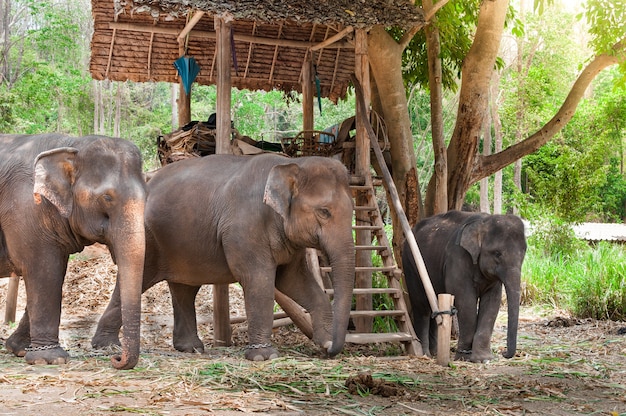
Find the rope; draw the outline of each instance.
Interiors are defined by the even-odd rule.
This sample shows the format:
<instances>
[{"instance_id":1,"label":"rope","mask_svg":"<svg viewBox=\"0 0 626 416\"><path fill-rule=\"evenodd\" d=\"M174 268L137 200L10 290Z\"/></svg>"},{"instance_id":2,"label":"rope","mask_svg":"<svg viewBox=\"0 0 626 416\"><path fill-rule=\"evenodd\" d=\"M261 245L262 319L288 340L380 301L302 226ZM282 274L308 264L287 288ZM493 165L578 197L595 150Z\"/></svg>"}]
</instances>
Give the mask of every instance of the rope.
<instances>
[{"instance_id":1,"label":"rope","mask_svg":"<svg viewBox=\"0 0 626 416\"><path fill-rule=\"evenodd\" d=\"M457 309L453 306L452 305L451 310L447 311L438 311L434 312L431 314L431 318L434 319L438 316L443 315L448 315L453 316L457 314Z\"/></svg>"}]
</instances>

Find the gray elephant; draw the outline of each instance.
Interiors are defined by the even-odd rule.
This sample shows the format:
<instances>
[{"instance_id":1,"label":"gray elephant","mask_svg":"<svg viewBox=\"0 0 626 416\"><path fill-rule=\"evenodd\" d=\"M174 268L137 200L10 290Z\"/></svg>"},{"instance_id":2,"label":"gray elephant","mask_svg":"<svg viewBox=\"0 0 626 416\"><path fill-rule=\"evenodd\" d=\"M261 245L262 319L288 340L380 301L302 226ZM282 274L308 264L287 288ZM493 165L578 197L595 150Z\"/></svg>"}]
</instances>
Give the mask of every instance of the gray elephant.
<instances>
[{"instance_id":1,"label":"gray elephant","mask_svg":"<svg viewBox=\"0 0 626 416\"><path fill-rule=\"evenodd\" d=\"M418 223L413 230L433 286L436 293L449 293L455 296L455 304L458 311L459 336L456 359L478 362L486 361L493 358L491 350L491 337L502 298L502 284L506 290L508 309L507 349L502 355L507 358L515 356L520 296L521 269L526 250L526 243L523 222L516 216L451 211L444 214L433 216ZM402 258L403 267L412 308L414 328L425 353L435 355L437 348L437 330L426 295L413 258L405 241Z\"/></svg>"},{"instance_id":2,"label":"gray elephant","mask_svg":"<svg viewBox=\"0 0 626 416\"><path fill-rule=\"evenodd\" d=\"M343 349L348 324L354 281L354 247L351 225L353 206L347 170L339 161L321 157L308 157L292 159L271 153L253 156L213 155L198 159L180 161L162 168L148 181L149 193L146 209L146 263L143 287L144 291L163 280L168 281L174 308L173 346L180 351L204 351L204 346L197 334L195 298L200 286L206 284L239 282L243 288L248 325L249 344L244 355L251 360L266 360L279 356L270 342L272 328L275 287L301 305L310 312L313 325L313 341L333 357ZM98 347L116 344L120 326L119 291L117 287L100 321L91 345ZM306 247L318 248L328 257L332 271L334 301L332 305L306 265Z\"/></svg>"},{"instance_id":3,"label":"gray elephant","mask_svg":"<svg viewBox=\"0 0 626 416\"><path fill-rule=\"evenodd\" d=\"M145 253L145 232L143 220L146 197L146 186L143 178L141 156L136 146L126 140L100 136L72 137L56 134L37 135L0 135L0 276L7 276L13 271L24 278L28 305L17 329L6 341L6 348L31 364L52 364L65 363L70 355L58 344L62 291L69 255L80 251L86 246L97 242L107 245L117 265L122 294L124 338L122 354L112 358L114 367L126 370L135 366L139 358L141 283Z\"/></svg>"}]
</instances>

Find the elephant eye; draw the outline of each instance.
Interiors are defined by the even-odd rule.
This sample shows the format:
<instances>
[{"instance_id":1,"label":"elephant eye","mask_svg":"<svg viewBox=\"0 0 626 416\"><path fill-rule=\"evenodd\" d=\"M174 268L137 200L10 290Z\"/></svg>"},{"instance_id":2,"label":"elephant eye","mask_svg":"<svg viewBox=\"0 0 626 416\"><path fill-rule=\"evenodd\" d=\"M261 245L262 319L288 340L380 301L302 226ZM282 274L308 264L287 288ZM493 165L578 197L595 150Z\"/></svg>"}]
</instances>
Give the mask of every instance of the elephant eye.
<instances>
[{"instance_id":1,"label":"elephant eye","mask_svg":"<svg viewBox=\"0 0 626 416\"><path fill-rule=\"evenodd\" d=\"M502 257L502 253L499 251L495 251L494 254L495 257L499 259L500 258Z\"/></svg>"},{"instance_id":2,"label":"elephant eye","mask_svg":"<svg viewBox=\"0 0 626 416\"><path fill-rule=\"evenodd\" d=\"M320 218L325 219L329 219L331 216L331 211L326 208L319 208L317 211Z\"/></svg>"}]
</instances>

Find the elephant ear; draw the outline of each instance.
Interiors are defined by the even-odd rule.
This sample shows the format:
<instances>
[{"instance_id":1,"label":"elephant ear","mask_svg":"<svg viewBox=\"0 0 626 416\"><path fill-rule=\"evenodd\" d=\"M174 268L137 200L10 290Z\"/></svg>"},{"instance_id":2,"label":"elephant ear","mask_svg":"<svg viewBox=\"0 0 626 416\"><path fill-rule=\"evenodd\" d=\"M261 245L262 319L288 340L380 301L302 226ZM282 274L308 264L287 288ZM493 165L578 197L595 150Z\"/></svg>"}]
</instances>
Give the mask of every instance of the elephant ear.
<instances>
[{"instance_id":1,"label":"elephant ear","mask_svg":"<svg viewBox=\"0 0 626 416\"><path fill-rule=\"evenodd\" d=\"M296 188L296 178L300 169L298 165L294 164L288 164L286 165L279 165L275 166L271 169L265 186L263 202L272 208L282 217L284 221L287 221L289 209L292 197Z\"/></svg>"},{"instance_id":2,"label":"elephant ear","mask_svg":"<svg viewBox=\"0 0 626 416\"><path fill-rule=\"evenodd\" d=\"M482 220L476 219L465 224L462 228L458 244L466 250L471 255L474 266L477 264L482 244Z\"/></svg>"},{"instance_id":3,"label":"elephant ear","mask_svg":"<svg viewBox=\"0 0 626 416\"><path fill-rule=\"evenodd\" d=\"M34 184L33 195L36 204L41 204L43 197L52 203L58 210L63 217L68 218L72 210L73 200L71 188L75 180L76 173L75 162L78 149L69 147L64 147L42 152L36 157L34 167Z\"/></svg>"}]
</instances>

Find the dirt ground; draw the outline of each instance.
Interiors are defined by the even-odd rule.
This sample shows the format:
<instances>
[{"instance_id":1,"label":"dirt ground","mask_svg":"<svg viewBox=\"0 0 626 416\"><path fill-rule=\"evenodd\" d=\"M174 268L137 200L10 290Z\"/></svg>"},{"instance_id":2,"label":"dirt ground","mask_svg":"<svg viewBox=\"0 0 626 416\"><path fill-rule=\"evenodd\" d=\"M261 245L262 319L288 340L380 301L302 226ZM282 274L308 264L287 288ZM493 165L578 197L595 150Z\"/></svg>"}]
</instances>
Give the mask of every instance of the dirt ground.
<instances>
[{"instance_id":1,"label":"dirt ground","mask_svg":"<svg viewBox=\"0 0 626 416\"><path fill-rule=\"evenodd\" d=\"M143 295L142 353L138 367L129 371L117 371L109 364L110 351L93 350L89 344L98 318L108 301L115 277L115 268L106 252L92 248L70 261L65 288L60 342L73 356L69 364L58 366L31 366L0 347L0 415L20 415L59 414L70 416L139 414L144 415L232 415L247 414L270 415L519 415L531 414L568 415L580 414L615 415L626 414L626 323L619 322L572 319L557 311L524 306L521 313L517 355L509 360L500 357L486 364L454 362L448 367L439 366L431 359L403 355L399 345L388 344L364 346L350 345L336 359L324 359L313 344L291 325L275 329L274 340L281 353L281 359L254 364L243 359L243 348L246 342L245 323L234 325L232 348L211 348L211 287L201 289L197 305L199 312L199 331L207 346L206 354L181 354L171 347L171 310L166 285L160 284ZM506 312L503 308L498 319L492 345L497 351L505 348ZM243 315L241 291L231 285L231 315ZM0 340L3 344L16 325L0 325ZM0 305L4 305L8 279L0 279ZM17 319L22 313L25 298L21 284Z\"/></svg>"}]
</instances>

